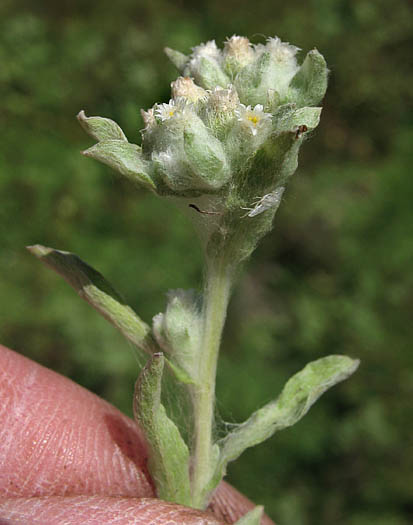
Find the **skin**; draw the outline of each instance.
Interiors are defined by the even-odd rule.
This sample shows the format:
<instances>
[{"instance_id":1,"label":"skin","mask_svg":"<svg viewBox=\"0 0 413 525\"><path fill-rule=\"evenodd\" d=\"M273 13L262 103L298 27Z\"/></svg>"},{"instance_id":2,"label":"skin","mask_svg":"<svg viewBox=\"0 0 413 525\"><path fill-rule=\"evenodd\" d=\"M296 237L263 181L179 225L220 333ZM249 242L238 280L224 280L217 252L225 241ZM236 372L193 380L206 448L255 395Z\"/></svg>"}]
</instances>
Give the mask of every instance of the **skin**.
<instances>
[{"instance_id":1,"label":"skin","mask_svg":"<svg viewBox=\"0 0 413 525\"><path fill-rule=\"evenodd\" d=\"M198 511L156 499L153 485L146 467L147 453L142 435L136 424L108 403L66 378L0 345L0 525L101 525L107 523L119 525L220 525L234 522L253 507L252 503L225 482L220 485L207 512ZM265 517L261 525L273 525L272 521Z\"/></svg>"}]
</instances>

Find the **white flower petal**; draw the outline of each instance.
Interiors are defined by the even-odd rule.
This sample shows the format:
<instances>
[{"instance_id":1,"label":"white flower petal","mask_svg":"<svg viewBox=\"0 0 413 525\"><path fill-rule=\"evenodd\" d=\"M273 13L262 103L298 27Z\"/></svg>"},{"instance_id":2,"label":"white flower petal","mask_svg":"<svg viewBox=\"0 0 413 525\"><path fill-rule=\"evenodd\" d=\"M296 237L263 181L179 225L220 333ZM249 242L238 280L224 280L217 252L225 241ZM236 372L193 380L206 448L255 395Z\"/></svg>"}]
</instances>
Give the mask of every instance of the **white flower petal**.
<instances>
[{"instance_id":1,"label":"white flower petal","mask_svg":"<svg viewBox=\"0 0 413 525\"><path fill-rule=\"evenodd\" d=\"M179 115L183 115L186 109L187 105L187 100L182 97L178 97L177 99L171 99L168 104L166 103L156 105L154 115L162 121L165 121Z\"/></svg>"},{"instance_id":2,"label":"white flower petal","mask_svg":"<svg viewBox=\"0 0 413 525\"><path fill-rule=\"evenodd\" d=\"M260 104L258 104L252 109L250 105L246 106L243 104L239 104L238 108L234 111L239 121L255 136L259 130L272 118L272 115L263 111L263 106Z\"/></svg>"}]
</instances>

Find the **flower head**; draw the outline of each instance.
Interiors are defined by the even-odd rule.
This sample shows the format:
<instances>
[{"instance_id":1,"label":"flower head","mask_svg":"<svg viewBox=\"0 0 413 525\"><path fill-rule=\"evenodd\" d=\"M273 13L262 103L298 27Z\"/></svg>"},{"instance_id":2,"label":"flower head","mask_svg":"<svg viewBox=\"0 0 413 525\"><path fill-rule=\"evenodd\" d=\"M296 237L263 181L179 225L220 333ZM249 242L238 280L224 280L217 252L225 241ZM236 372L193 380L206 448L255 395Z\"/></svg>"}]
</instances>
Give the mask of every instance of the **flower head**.
<instances>
[{"instance_id":1,"label":"flower head","mask_svg":"<svg viewBox=\"0 0 413 525\"><path fill-rule=\"evenodd\" d=\"M155 108L154 115L163 122L179 115L184 114L187 107L187 101L184 97L180 97L176 99L170 99L169 103L157 104Z\"/></svg>"},{"instance_id":2,"label":"flower head","mask_svg":"<svg viewBox=\"0 0 413 525\"><path fill-rule=\"evenodd\" d=\"M226 58L229 58L234 60L242 67L251 62L254 58L254 52L252 47L248 38L234 35L227 39L225 43L223 53Z\"/></svg>"},{"instance_id":3,"label":"flower head","mask_svg":"<svg viewBox=\"0 0 413 525\"><path fill-rule=\"evenodd\" d=\"M229 84L227 89L225 89L220 86L215 87L213 90L209 90L208 107L215 112L219 112L232 113L236 109L239 104L239 100L238 95L233 85Z\"/></svg>"},{"instance_id":4,"label":"flower head","mask_svg":"<svg viewBox=\"0 0 413 525\"><path fill-rule=\"evenodd\" d=\"M184 70L184 74L188 74L193 77L196 83L205 89L212 89L217 85L225 87L230 83L230 79L222 68L222 63L223 59L221 50L216 45L215 41L210 41L195 47L194 47L188 63Z\"/></svg>"},{"instance_id":5,"label":"flower head","mask_svg":"<svg viewBox=\"0 0 413 525\"><path fill-rule=\"evenodd\" d=\"M269 113L265 113L263 109L263 105L259 104L255 105L253 109L250 105L246 106L244 104L240 104L238 108L235 111L237 117L239 122L243 125L248 128L251 133L255 136L258 132L273 116Z\"/></svg>"},{"instance_id":6,"label":"flower head","mask_svg":"<svg viewBox=\"0 0 413 525\"><path fill-rule=\"evenodd\" d=\"M212 40L205 43L201 43L201 44L192 48L192 53L191 58L194 59L202 57L212 58L219 61L221 58L221 53L220 49L216 46L215 40Z\"/></svg>"},{"instance_id":7,"label":"flower head","mask_svg":"<svg viewBox=\"0 0 413 525\"><path fill-rule=\"evenodd\" d=\"M295 62L295 56L300 49L297 47L286 42L282 42L280 38L276 37L269 37L267 40L266 48L270 51L271 55L279 62Z\"/></svg>"},{"instance_id":8,"label":"flower head","mask_svg":"<svg viewBox=\"0 0 413 525\"><path fill-rule=\"evenodd\" d=\"M200 100L204 100L207 96L207 91L202 88L194 83L193 79L189 77L183 77L181 76L171 83L172 93L173 98L176 99L182 97L186 99L191 102L197 102Z\"/></svg>"}]
</instances>

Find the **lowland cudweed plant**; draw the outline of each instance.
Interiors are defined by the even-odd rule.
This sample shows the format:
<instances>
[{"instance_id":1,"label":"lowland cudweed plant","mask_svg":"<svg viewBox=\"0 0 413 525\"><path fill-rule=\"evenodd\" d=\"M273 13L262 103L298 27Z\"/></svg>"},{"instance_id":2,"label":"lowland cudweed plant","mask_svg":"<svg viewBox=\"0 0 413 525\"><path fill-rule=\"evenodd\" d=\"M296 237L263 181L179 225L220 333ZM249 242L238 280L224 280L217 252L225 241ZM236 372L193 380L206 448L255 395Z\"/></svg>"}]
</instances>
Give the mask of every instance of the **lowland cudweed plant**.
<instances>
[{"instance_id":1,"label":"lowland cudweed plant","mask_svg":"<svg viewBox=\"0 0 413 525\"><path fill-rule=\"evenodd\" d=\"M175 290L170 292L166 312L154 316L152 328L127 306L101 275L74 255L38 245L30 247L30 251L67 280L79 294L120 330L126 338L150 357L135 385L134 414L146 438L149 450L149 467L159 498L201 509L208 507L212 494L225 475L227 464L235 459L247 448L266 440L276 432L292 425L302 417L323 392L355 371L359 362L345 356L333 355L313 361L291 378L277 398L252 414L250 418L219 439L214 438L215 379L219 347L232 285L240 266L254 250L259 240L270 230L289 178L296 171L299 148L319 122L321 110L318 106L326 91L328 72L323 56L315 49L309 52L300 67L295 57L299 48L270 37L265 44L252 45L246 37L233 36L226 41L221 51L213 41L195 47L189 56L167 48L166 53L181 74L172 84L172 97L169 103L158 103L142 113L145 124L142 134L142 146L130 143L117 123L105 118L87 117L82 110L77 116L83 128L99 142L82 153L110 166L132 181L161 197L189 206L201 240L205 261L205 284L202 300L193 291ZM170 369L177 386L184 389L189 399L191 430L185 442L182 430L168 415L161 399L162 377L165 364ZM262 515L262 507L257 507L238 522L258 525Z\"/></svg>"}]
</instances>

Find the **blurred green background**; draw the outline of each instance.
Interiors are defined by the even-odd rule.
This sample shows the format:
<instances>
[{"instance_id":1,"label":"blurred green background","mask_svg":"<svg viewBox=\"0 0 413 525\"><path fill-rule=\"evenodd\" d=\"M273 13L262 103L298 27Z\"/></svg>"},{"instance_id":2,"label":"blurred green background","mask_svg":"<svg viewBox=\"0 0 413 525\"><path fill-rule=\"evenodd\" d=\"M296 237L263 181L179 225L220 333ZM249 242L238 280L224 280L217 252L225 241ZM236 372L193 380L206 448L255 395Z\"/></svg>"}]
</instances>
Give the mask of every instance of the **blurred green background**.
<instances>
[{"instance_id":1,"label":"blurred green background","mask_svg":"<svg viewBox=\"0 0 413 525\"><path fill-rule=\"evenodd\" d=\"M166 290L201 286L201 255L193 229L175 208L147 193L134 191L107 168L78 154L92 143L74 119L78 111L110 117L120 124L132 142L138 142L142 122L138 110L169 99L169 84L177 75L161 50L166 45L189 53L191 46L215 38L219 45L231 34L248 35L255 44L275 34L307 51L316 46L324 55L332 71L321 124L301 152L300 166L277 217L273 233L265 238L240 280L230 307L218 379L218 408L224 421L239 422L278 393L286 379L309 361L331 353L346 353L363 360L358 373L322 398L303 421L242 456L229 470L228 480L258 503L281 525L403 525L413 523L413 462L412 421L413 367L412 338L413 281L412 70L409 66L412 38L412 9L409 1L325 0L194 1L88 0L0 0L0 340L4 344L69 377L131 413L131 393L138 370L132 348L71 289L24 250L24 245L39 243L75 252L103 273L147 321L165 307Z\"/></svg>"}]
</instances>

